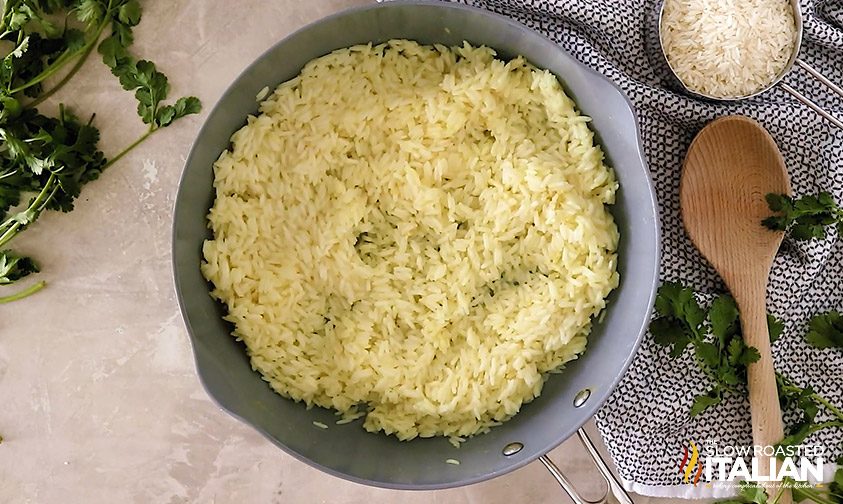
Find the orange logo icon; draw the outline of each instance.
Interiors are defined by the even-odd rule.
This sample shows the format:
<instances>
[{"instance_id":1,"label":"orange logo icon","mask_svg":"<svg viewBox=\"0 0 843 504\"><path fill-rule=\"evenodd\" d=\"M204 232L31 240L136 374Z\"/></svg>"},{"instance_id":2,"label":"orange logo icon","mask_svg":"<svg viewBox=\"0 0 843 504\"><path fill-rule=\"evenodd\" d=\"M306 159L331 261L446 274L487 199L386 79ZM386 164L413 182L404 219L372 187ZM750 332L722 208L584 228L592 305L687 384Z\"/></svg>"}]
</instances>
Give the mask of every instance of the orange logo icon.
<instances>
[{"instance_id":1,"label":"orange logo icon","mask_svg":"<svg viewBox=\"0 0 843 504\"><path fill-rule=\"evenodd\" d=\"M690 460L688 447L683 447L683 457L679 467L679 471L683 476L683 480L686 484L691 482L691 476L696 468L696 473L693 477L693 485L696 486L700 480L703 470L703 465L699 460L699 452L697 446L693 441L688 441L691 447Z\"/></svg>"}]
</instances>

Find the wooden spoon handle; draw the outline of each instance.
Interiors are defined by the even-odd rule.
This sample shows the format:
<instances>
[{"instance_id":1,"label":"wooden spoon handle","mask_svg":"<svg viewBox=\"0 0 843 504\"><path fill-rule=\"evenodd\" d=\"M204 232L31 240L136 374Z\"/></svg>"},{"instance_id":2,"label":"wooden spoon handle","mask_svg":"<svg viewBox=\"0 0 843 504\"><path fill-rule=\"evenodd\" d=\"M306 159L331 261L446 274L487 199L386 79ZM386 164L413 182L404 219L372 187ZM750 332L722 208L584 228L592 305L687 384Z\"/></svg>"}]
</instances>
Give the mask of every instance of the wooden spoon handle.
<instances>
[{"instance_id":1,"label":"wooden spoon handle","mask_svg":"<svg viewBox=\"0 0 843 504\"><path fill-rule=\"evenodd\" d=\"M772 446L781 441L784 436L781 411L776 383L774 363L771 352L765 302L766 280L763 290L755 295L736 297L739 306L743 335L747 345L757 348L761 357L758 361L748 366L747 374L754 444L764 446ZM759 474L769 475L770 457L762 454L759 458ZM791 495L789 490L783 493L778 501L779 504L791 504ZM771 484L768 488L777 492L776 486Z\"/></svg>"}]
</instances>

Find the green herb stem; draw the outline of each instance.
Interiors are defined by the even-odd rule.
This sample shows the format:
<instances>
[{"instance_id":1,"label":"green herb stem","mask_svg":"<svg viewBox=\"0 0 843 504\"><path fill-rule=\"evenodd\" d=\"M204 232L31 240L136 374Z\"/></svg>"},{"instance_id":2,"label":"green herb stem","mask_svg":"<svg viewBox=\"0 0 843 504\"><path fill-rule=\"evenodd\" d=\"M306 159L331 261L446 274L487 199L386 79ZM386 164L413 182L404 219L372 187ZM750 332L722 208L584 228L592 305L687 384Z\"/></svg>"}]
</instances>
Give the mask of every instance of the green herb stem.
<instances>
[{"instance_id":1,"label":"green herb stem","mask_svg":"<svg viewBox=\"0 0 843 504\"><path fill-rule=\"evenodd\" d=\"M777 504L787 488L783 485L781 485L778 490L777 494L775 496L772 500L770 504Z\"/></svg>"},{"instance_id":2,"label":"green herb stem","mask_svg":"<svg viewBox=\"0 0 843 504\"><path fill-rule=\"evenodd\" d=\"M831 403L826 399L820 395L815 393L816 394L812 394L812 399L813 399L827 408L831 413L842 421L843 421L843 411L842 411Z\"/></svg>"},{"instance_id":3,"label":"green herb stem","mask_svg":"<svg viewBox=\"0 0 843 504\"><path fill-rule=\"evenodd\" d=\"M817 504L837 504L839 503L828 497L829 493L821 492L813 488L799 488L798 493L801 498L798 502L809 500ZM794 495L794 501L796 501L796 495ZM793 492L797 492L796 488Z\"/></svg>"},{"instance_id":4,"label":"green herb stem","mask_svg":"<svg viewBox=\"0 0 843 504\"><path fill-rule=\"evenodd\" d=\"M10 90L10 94L14 94L40 83L53 75L63 67L68 62L81 55L78 61L66 76L55 86L47 92L43 94L37 99L26 106L30 108L34 107L42 102L57 91L67 83L83 65L99 41L103 31L108 24L111 18L112 6L113 1L109 0L108 4L103 15L103 20L97 28L91 39L81 48L75 51L66 51L50 65L38 75L26 83L16 88ZM24 33L21 29L20 34Z\"/></svg>"},{"instance_id":5,"label":"green herb stem","mask_svg":"<svg viewBox=\"0 0 843 504\"><path fill-rule=\"evenodd\" d=\"M5 297L0 297L0 304L10 303L27 297L43 289L46 285L46 281L39 281L31 286L16 293Z\"/></svg>"},{"instance_id":6,"label":"green herb stem","mask_svg":"<svg viewBox=\"0 0 843 504\"><path fill-rule=\"evenodd\" d=\"M43 210L58 190L58 186L55 182L56 175L52 173L42 189L26 210L34 212L31 220L34 221ZM0 235L0 248L7 243L15 236L23 224L15 215L8 219L0 226L0 230L4 230L2 235Z\"/></svg>"},{"instance_id":7,"label":"green herb stem","mask_svg":"<svg viewBox=\"0 0 843 504\"><path fill-rule=\"evenodd\" d=\"M9 94L16 94L40 83L53 75L58 71L66 64L84 51L84 47L73 51L66 51L44 70L38 75L34 77L29 81L15 88L9 90Z\"/></svg>"},{"instance_id":8,"label":"green herb stem","mask_svg":"<svg viewBox=\"0 0 843 504\"><path fill-rule=\"evenodd\" d=\"M21 30L18 34L18 39L15 47L8 56L5 57L10 60L13 56L11 55L19 50L23 47L23 33ZM9 77L9 82L8 86L11 86L12 78L15 72L14 67L10 66ZM10 95L14 93L7 89Z\"/></svg>"},{"instance_id":9,"label":"green herb stem","mask_svg":"<svg viewBox=\"0 0 843 504\"><path fill-rule=\"evenodd\" d=\"M9 12L12 7L12 0L5 0L3 4L2 14L0 14L0 29L6 29L6 19Z\"/></svg>"},{"instance_id":10,"label":"green herb stem","mask_svg":"<svg viewBox=\"0 0 843 504\"><path fill-rule=\"evenodd\" d=\"M828 428L839 427L843 427L843 422L839 421L827 421L829 422L824 422L816 424L810 426L808 430L809 433L814 433L823 429Z\"/></svg>"},{"instance_id":11,"label":"green herb stem","mask_svg":"<svg viewBox=\"0 0 843 504\"><path fill-rule=\"evenodd\" d=\"M107 169L109 167L114 164L147 139L154 133L160 129L156 127L151 127L147 132L142 135L136 140L117 154L112 158L104 165L103 170Z\"/></svg>"},{"instance_id":12,"label":"green herb stem","mask_svg":"<svg viewBox=\"0 0 843 504\"><path fill-rule=\"evenodd\" d=\"M697 364L699 369L702 370L711 382L719 384L720 388L725 391L730 392L736 392L737 388L724 383L720 380L716 372L709 367L694 351L694 360ZM700 337L699 341L704 341L704 337Z\"/></svg>"},{"instance_id":13,"label":"green herb stem","mask_svg":"<svg viewBox=\"0 0 843 504\"><path fill-rule=\"evenodd\" d=\"M20 227L21 222L14 220L10 219L3 223L3 228L7 228L0 237L0 246L4 245L14 237Z\"/></svg>"},{"instance_id":14,"label":"green herb stem","mask_svg":"<svg viewBox=\"0 0 843 504\"><path fill-rule=\"evenodd\" d=\"M43 102L54 94L72 79L77 72L81 69L96 46L107 23L105 20L98 28L92 40L81 50L82 54L70 70L57 84L47 91L43 93L36 99L26 105L27 108L34 108Z\"/></svg>"}]
</instances>

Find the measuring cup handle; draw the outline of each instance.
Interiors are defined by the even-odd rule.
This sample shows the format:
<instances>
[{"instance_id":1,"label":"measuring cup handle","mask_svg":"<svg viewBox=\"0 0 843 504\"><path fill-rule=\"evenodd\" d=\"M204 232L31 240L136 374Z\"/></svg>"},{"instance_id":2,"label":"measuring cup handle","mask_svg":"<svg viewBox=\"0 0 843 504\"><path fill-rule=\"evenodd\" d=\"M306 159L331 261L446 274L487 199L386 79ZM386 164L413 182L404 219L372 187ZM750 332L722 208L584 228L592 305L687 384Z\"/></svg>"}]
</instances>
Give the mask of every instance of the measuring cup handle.
<instances>
[{"instance_id":1,"label":"measuring cup handle","mask_svg":"<svg viewBox=\"0 0 843 504\"><path fill-rule=\"evenodd\" d=\"M569 496L575 504L604 504L610 502L610 496L614 497L615 501L621 504L634 504L631 498L611 471L584 430L580 428L577 432L579 439L591 457L607 486L606 492L603 497L595 501L588 500L579 495L576 489L546 454L538 458Z\"/></svg>"},{"instance_id":2,"label":"measuring cup handle","mask_svg":"<svg viewBox=\"0 0 843 504\"><path fill-rule=\"evenodd\" d=\"M843 129L843 122L828 112L815 102L785 83L779 83L779 87L810 108L830 122L839 128ZM796 59L795 65L801 68L814 78L839 96L843 97L843 88L832 82L817 70L807 63L800 59Z\"/></svg>"},{"instance_id":3,"label":"measuring cup handle","mask_svg":"<svg viewBox=\"0 0 843 504\"><path fill-rule=\"evenodd\" d=\"M807 106L839 128L843 129L843 122L832 115L817 104L787 84L781 82L778 86L782 89Z\"/></svg>"},{"instance_id":4,"label":"measuring cup handle","mask_svg":"<svg viewBox=\"0 0 843 504\"><path fill-rule=\"evenodd\" d=\"M801 59L796 59L795 64L806 71L813 77L831 90L839 96L843 97L843 88L834 83L813 67Z\"/></svg>"}]
</instances>

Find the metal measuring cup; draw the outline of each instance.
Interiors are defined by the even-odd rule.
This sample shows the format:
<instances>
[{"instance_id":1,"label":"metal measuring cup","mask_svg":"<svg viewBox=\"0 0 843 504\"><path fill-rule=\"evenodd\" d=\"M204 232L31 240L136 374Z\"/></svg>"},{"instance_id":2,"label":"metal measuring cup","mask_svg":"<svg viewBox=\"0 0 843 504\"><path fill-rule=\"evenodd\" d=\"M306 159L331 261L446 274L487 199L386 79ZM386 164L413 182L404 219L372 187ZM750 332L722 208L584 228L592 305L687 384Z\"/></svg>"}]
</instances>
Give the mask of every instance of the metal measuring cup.
<instances>
[{"instance_id":1,"label":"metal measuring cup","mask_svg":"<svg viewBox=\"0 0 843 504\"><path fill-rule=\"evenodd\" d=\"M727 98L708 95L688 88L685 83L681 81L670 64L663 46L661 26L663 19L665 0L661 0L656 4L656 8L648 17L647 44L653 48L648 52L657 54L657 66L661 67L661 73L669 79L674 87L692 96L712 101L726 102L739 101L755 97L764 93L775 87L783 90L839 128L843 129L843 121L837 118L800 92L782 81L784 77L790 73L794 66L799 67L836 94L843 98L843 88L832 82L820 72L804 61L799 58L803 33L803 19L798 0L790 0L793 11L796 30L796 36L792 53L787 64L777 77L760 90L745 96Z\"/></svg>"}]
</instances>

